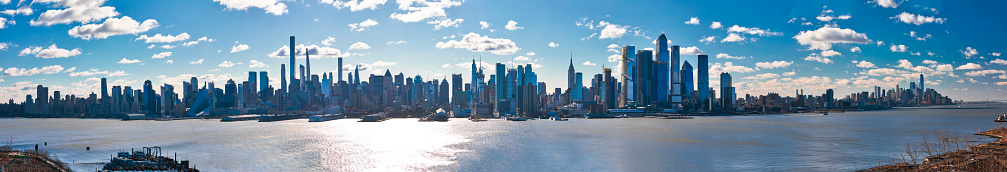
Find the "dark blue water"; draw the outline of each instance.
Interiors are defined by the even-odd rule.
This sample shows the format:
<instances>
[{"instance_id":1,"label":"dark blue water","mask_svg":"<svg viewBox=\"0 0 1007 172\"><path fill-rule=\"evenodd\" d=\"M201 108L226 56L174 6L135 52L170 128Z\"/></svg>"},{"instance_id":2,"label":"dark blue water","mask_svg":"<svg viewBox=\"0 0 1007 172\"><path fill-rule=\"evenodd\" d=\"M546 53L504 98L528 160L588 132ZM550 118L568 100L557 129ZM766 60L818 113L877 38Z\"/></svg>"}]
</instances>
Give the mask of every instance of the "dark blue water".
<instances>
[{"instance_id":1,"label":"dark blue water","mask_svg":"<svg viewBox=\"0 0 1007 172\"><path fill-rule=\"evenodd\" d=\"M309 124L306 119L265 123L249 121L224 123L213 120L151 121L128 121L81 119L0 119L0 138L5 141L11 138L19 149L31 148L36 144L58 156L78 171L91 171L101 166L87 163L107 162L110 155L122 150L147 146L162 146L164 154L190 160L198 169L206 171L851 171L870 167L903 151L905 143L921 141L921 135L946 130L974 140L989 141L994 139L971 135L978 130L1002 126L991 121L1007 110L1002 104L897 109L881 111L833 113L827 116L814 114L702 117L691 119L666 119L644 118L622 119L573 119L566 121L535 120L520 122L497 120L474 122L462 119L453 119L449 122L419 122L415 119L398 119L377 123L358 123L354 118Z\"/></svg>"}]
</instances>

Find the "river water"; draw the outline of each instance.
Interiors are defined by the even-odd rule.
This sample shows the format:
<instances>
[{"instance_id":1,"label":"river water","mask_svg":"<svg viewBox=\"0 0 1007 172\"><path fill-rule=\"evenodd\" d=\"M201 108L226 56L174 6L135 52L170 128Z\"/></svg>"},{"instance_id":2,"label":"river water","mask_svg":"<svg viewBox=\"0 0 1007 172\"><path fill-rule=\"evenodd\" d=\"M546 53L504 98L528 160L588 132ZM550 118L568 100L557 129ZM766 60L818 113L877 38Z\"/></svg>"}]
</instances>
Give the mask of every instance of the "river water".
<instances>
[{"instance_id":1,"label":"river water","mask_svg":"<svg viewBox=\"0 0 1007 172\"><path fill-rule=\"evenodd\" d=\"M698 117L691 119L630 118L626 119L572 119L568 121L533 120L521 122L497 120L474 122L463 119L452 119L448 122L419 122L415 119L397 119L376 123L361 123L352 118L311 124L305 119L265 123L246 121L224 123L216 120L144 121L124 121L100 119L0 119L0 138L5 142L11 139L17 149L30 149L35 145L56 155L77 171L95 171L117 151L148 146L162 146L163 154L187 161L202 171L851 171L870 167L903 151L905 143L921 141L921 135L946 130L975 140L990 141L994 139L971 135L979 129L988 129L1002 125L993 122L996 116L1007 111L1003 104L990 104L898 109L879 111L821 114L804 114Z\"/></svg>"}]
</instances>

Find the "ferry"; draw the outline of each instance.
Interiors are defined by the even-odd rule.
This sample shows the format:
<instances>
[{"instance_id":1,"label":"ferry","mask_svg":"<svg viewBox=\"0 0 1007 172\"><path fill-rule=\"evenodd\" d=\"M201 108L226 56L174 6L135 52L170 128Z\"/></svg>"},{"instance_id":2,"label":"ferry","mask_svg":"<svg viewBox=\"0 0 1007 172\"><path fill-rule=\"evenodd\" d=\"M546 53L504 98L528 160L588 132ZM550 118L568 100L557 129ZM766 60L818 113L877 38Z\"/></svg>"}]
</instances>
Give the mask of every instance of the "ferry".
<instances>
[{"instance_id":1,"label":"ferry","mask_svg":"<svg viewBox=\"0 0 1007 172\"><path fill-rule=\"evenodd\" d=\"M550 119L556 121L567 121L570 119L559 118L561 117L555 116L551 116Z\"/></svg>"},{"instance_id":2,"label":"ferry","mask_svg":"<svg viewBox=\"0 0 1007 172\"><path fill-rule=\"evenodd\" d=\"M445 122L449 120L449 117L444 109L439 108L438 110L437 108L435 115L434 113L433 120L436 121L441 122Z\"/></svg>"},{"instance_id":3,"label":"ferry","mask_svg":"<svg viewBox=\"0 0 1007 172\"><path fill-rule=\"evenodd\" d=\"M382 113L373 114L364 116L357 122L380 122L384 121L388 119L387 114L384 112L380 112Z\"/></svg>"},{"instance_id":4,"label":"ferry","mask_svg":"<svg viewBox=\"0 0 1007 172\"><path fill-rule=\"evenodd\" d=\"M1004 114L998 117L995 121L996 122L1007 122L1007 113Z\"/></svg>"},{"instance_id":5,"label":"ferry","mask_svg":"<svg viewBox=\"0 0 1007 172\"><path fill-rule=\"evenodd\" d=\"M524 117L520 117L520 116L518 117L511 117L505 118L509 121L524 121L528 120L528 119Z\"/></svg>"},{"instance_id":6,"label":"ferry","mask_svg":"<svg viewBox=\"0 0 1007 172\"><path fill-rule=\"evenodd\" d=\"M828 112L824 112L823 115L829 115Z\"/></svg>"},{"instance_id":7,"label":"ferry","mask_svg":"<svg viewBox=\"0 0 1007 172\"><path fill-rule=\"evenodd\" d=\"M345 118L345 115L339 114L327 114L323 115L314 115L309 117L309 122L322 122L332 120L341 119Z\"/></svg>"}]
</instances>

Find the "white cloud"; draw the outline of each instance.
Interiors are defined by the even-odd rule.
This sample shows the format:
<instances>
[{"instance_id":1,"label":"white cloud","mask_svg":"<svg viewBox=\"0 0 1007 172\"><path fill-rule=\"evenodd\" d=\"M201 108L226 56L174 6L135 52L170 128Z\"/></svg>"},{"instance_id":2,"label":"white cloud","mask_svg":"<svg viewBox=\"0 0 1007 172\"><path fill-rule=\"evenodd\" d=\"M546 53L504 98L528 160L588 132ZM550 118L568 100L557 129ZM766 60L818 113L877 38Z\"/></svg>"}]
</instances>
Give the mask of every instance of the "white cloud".
<instances>
[{"instance_id":1,"label":"white cloud","mask_svg":"<svg viewBox=\"0 0 1007 172\"><path fill-rule=\"evenodd\" d=\"M159 59L171 56L172 55L174 54L171 52L160 52L162 53L155 54L150 58L155 59Z\"/></svg>"},{"instance_id":2,"label":"white cloud","mask_svg":"<svg viewBox=\"0 0 1007 172\"><path fill-rule=\"evenodd\" d=\"M372 19L368 19L359 23L354 23L347 25L352 28L349 30L354 31L363 31L372 26L375 26L379 24L379 23Z\"/></svg>"},{"instance_id":3,"label":"white cloud","mask_svg":"<svg viewBox=\"0 0 1007 172\"><path fill-rule=\"evenodd\" d=\"M785 72L781 75L786 76L791 76L796 75L796 72L792 71L790 72Z\"/></svg>"},{"instance_id":4,"label":"white cloud","mask_svg":"<svg viewBox=\"0 0 1007 172\"><path fill-rule=\"evenodd\" d=\"M517 56L519 57L516 57L512 60L515 61L528 61L532 60L528 57L522 56Z\"/></svg>"},{"instance_id":5,"label":"white cloud","mask_svg":"<svg viewBox=\"0 0 1007 172\"><path fill-rule=\"evenodd\" d=\"M729 35L720 41L723 43L724 42L743 42L745 39L745 37L741 37L740 34L734 33L729 33Z\"/></svg>"},{"instance_id":6,"label":"white cloud","mask_svg":"<svg viewBox=\"0 0 1007 172\"><path fill-rule=\"evenodd\" d=\"M167 49L172 49L176 47L177 46L169 45L164 45L160 46L160 48Z\"/></svg>"},{"instance_id":7,"label":"white cloud","mask_svg":"<svg viewBox=\"0 0 1007 172\"><path fill-rule=\"evenodd\" d=\"M101 75L105 75L109 77L124 76L129 75L131 74L127 74L123 71L107 72L109 71L101 71L93 68L88 71L73 72L68 75L72 77L84 76Z\"/></svg>"},{"instance_id":8,"label":"white cloud","mask_svg":"<svg viewBox=\"0 0 1007 172\"><path fill-rule=\"evenodd\" d=\"M907 46L903 45L897 45L893 44L890 46L890 50L893 52L906 52L907 50Z\"/></svg>"},{"instance_id":9,"label":"white cloud","mask_svg":"<svg viewBox=\"0 0 1007 172\"><path fill-rule=\"evenodd\" d=\"M609 63L610 62L617 62L621 61L622 57L620 54L614 54L612 55L611 55L607 57Z\"/></svg>"},{"instance_id":10,"label":"white cloud","mask_svg":"<svg viewBox=\"0 0 1007 172\"><path fill-rule=\"evenodd\" d=\"M971 47L968 47L964 50L960 50L961 53L962 51L963 56L967 59L969 59L974 56L978 54L978 51L975 49Z\"/></svg>"},{"instance_id":11,"label":"white cloud","mask_svg":"<svg viewBox=\"0 0 1007 172\"><path fill-rule=\"evenodd\" d=\"M835 19L836 20L845 20L851 18L851 15L843 15L837 16L825 15L823 14L815 18L817 19L824 22L828 22Z\"/></svg>"},{"instance_id":12,"label":"white cloud","mask_svg":"<svg viewBox=\"0 0 1007 172\"><path fill-rule=\"evenodd\" d=\"M232 67L236 64L235 63L228 61L223 61L222 63L217 66L222 67L228 68Z\"/></svg>"},{"instance_id":13,"label":"white cloud","mask_svg":"<svg viewBox=\"0 0 1007 172\"><path fill-rule=\"evenodd\" d=\"M754 69L743 66L736 66L731 62L727 62L723 63L716 63L712 65L711 64L710 73L712 75L718 75L723 72L734 73L745 73L752 72L756 71Z\"/></svg>"},{"instance_id":14,"label":"white cloud","mask_svg":"<svg viewBox=\"0 0 1007 172\"><path fill-rule=\"evenodd\" d=\"M700 24L698 17L693 17L688 21L684 22L685 24L698 25Z\"/></svg>"},{"instance_id":15,"label":"white cloud","mask_svg":"<svg viewBox=\"0 0 1007 172\"><path fill-rule=\"evenodd\" d=\"M978 64L972 63L968 63L960 66L954 69L961 70L975 70L982 69L982 67Z\"/></svg>"},{"instance_id":16,"label":"white cloud","mask_svg":"<svg viewBox=\"0 0 1007 172\"><path fill-rule=\"evenodd\" d=\"M454 48L467 49L473 52L489 52L500 55L510 55L521 49L514 42L509 39L501 38L490 38L487 36L481 36L478 34L470 32L464 36L461 40L450 40L446 42L438 42L435 46L442 49L447 48Z\"/></svg>"},{"instance_id":17,"label":"white cloud","mask_svg":"<svg viewBox=\"0 0 1007 172\"><path fill-rule=\"evenodd\" d=\"M858 52L856 53L862 52L860 47L855 46L849 50L852 52Z\"/></svg>"},{"instance_id":18,"label":"white cloud","mask_svg":"<svg viewBox=\"0 0 1007 172\"><path fill-rule=\"evenodd\" d=\"M192 41L186 42L181 45L186 46L190 46L195 45L201 42L213 42L217 40L213 39L210 39L207 37L202 37L194 41Z\"/></svg>"},{"instance_id":19,"label":"white cloud","mask_svg":"<svg viewBox=\"0 0 1007 172\"><path fill-rule=\"evenodd\" d=\"M613 39L622 37L627 31L629 27L630 26L622 26L614 24L609 23L605 21L601 21L597 27L601 27L603 28L599 37L599 39L607 39L605 38Z\"/></svg>"},{"instance_id":20,"label":"white cloud","mask_svg":"<svg viewBox=\"0 0 1007 172\"><path fill-rule=\"evenodd\" d=\"M333 37L330 36L328 37L321 42L323 45L327 46L331 46L334 41L335 43L336 39Z\"/></svg>"},{"instance_id":21,"label":"white cloud","mask_svg":"<svg viewBox=\"0 0 1007 172\"><path fill-rule=\"evenodd\" d=\"M1000 58L996 59L990 62L990 63L994 64L1007 65L1007 60L999 59Z\"/></svg>"},{"instance_id":22,"label":"white cloud","mask_svg":"<svg viewBox=\"0 0 1007 172\"><path fill-rule=\"evenodd\" d=\"M133 59L131 60L124 58L117 62L118 63L123 64L127 64L140 63L141 61L137 59Z\"/></svg>"},{"instance_id":23,"label":"white cloud","mask_svg":"<svg viewBox=\"0 0 1007 172\"><path fill-rule=\"evenodd\" d=\"M776 74L772 73L764 73L762 74L758 74L753 76L745 77L743 78L746 79L751 79L755 80L764 79L779 78L780 76Z\"/></svg>"},{"instance_id":24,"label":"white cloud","mask_svg":"<svg viewBox=\"0 0 1007 172\"><path fill-rule=\"evenodd\" d=\"M489 23L484 21L480 21L479 24L481 25L481 29L486 29L490 27L490 24Z\"/></svg>"},{"instance_id":25,"label":"white cloud","mask_svg":"<svg viewBox=\"0 0 1007 172\"><path fill-rule=\"evenodd\" d=\"M6 19L8 18L0 17L0 29L2 29L6 28L6 24L10 24L13 25L17 23L13 20L10 20Z\"/></svg>"},{"instance_id":26,"label":"white cloud","mask_svg":"<svg viewBox=\"0 0 1007 172\"><path fill-rule=\"evenodd\" d=\"M403 14L396 12L390 15L390 18L402 21L406 23L413 22L418 22L428 18L443 17L447 15L444 9L459 5L463 2L447 0L433 2L425 0L397 0L398 9L408 11L407 13Z\"/></svg>"},{"instance_id":27,"label":"white cloud","mask_svg":"<svg viewBox=\"0 0 1007 172\"><path fill-rule=\"evenodd\" d=\"M589 61L584 61L586 62L582 63L582 65L595 66L598 64L594 63L593 63Z\"/></svg>"},{"instance_id":28,"label":"white cloud","mask_svg":"<svg viewBox=\"0 0 1007 172\"><path fill-rule=\"evenodd\" d=\"M31 69L23 68L20 69L16 67L8 68L3 70L3 75L6 76L31 76L37 74L52 74L59 73L64 71L64 68L59 65L54 65L50 66L46 66L41 68L41 69L36 67Z\"/></svg>"},{"instance_id":29,"label":"white cloud","mask_svg":"<svg viewBox=\"0 0 1007 172\"><path fill-rule=\"evenodd\" d=\"M898 73L898 71L894 69L886 68L878 68L876 69L871 69L866 72L867 75L876 76L884 76L897 75Z\"/></svg>"},{"instance_id":30,"label":"white cloud","mask_svg":"<svg viewBox=\"0 0 1007 172\"><path fill-rule=\"evenodd\" d=\"M439 30L443 28L452 27L456 27L456 28L465 20L460 18L456 19L445 18L438 20L433 20L426 23L431 24L435 24L435 26L434 30Z\"/></svg>"},{"instance_id":31,"label":"white cloud","mask_svg":"<svg viewBox=\"0 0 1007 172\"><path fill-rule=\"evenodd\" d=\"M401 40L399 41L391 41L386 43L386 45L394 45L403 44L407 43L407 41Z\"/></svg>"},{"instance_id":32,"label":"white cloud","mask_svg":"<svg viewBox=\"0 0 1007 172\"><path fill-rule=\"evenodd\" d=\"M784 68L786 68L793 64L793 61L787 62L789 61L774 61L772 62L758 62L755 64L757 68L764 69Z\"/></svg>"},{"instance_id":33,"label":"white cloud","mask_svg":"<svg viewBox=\"0 0 1007 172\"><path fill-rule=\"evenodd\" d=\"M64 9L56 9L48 10L39 15L38 19L32 19L29 23L33 26L49 26L59 24L67 24L75 22L88 23L119 15L119 13L115 11L115 7L101 6L106 0L82 0L80 1L47 1L41 3L52 3L59 2L57 6L68 7ZM38 3L33 1L32 3Z\"/></svg>"},{"instance_id":34,"label":"white cloud","mask_svg":"<svg viewBox=\"0 0 1007 172\"><path fill-rule=\"evenodd\" d=\"M238 43L240 42L236 41L234 46L232 46L230 53L234 53L244 51L249 49L250 47L246 44L240 44Z\"/></svg>"},{"instance_id":35,"label":"white cloud","mask_svg":"<svg viewBox=\"0 0 1007 172\"><path fill-rule=\"evenodd\" d=\"M527 53L526 54L526 55L531 56L533 56L537 54L534 52L529 52Z\"/></svg>"},{"instance_id":36,"label":"white cloud","mask_svg":"<svg viewBox=\"0 0 1007 172\"><path fill-rule=\"evenodd\" d=\"M995 70L989 69L987 70L981 70L966 72L965 75L970 76L981 76L999 74L1003 74L1007 73L1003 70Z\"/></svg>"},{"instance_id":37,"label":"white cloud","mask_svg":"<svg viewBox=\"0 0 1007 172\"><path fill-rule=\"evenodd\" d=\"M249 68L269 67L268 66L268 65L263 62L261 62L257 60L250 60L250 63Z\"/></svg>"},{"instance_id":38,"label":"white cloud","mask_svg":"<svg viewBox=\"0 0 1007 172\"><path fill-rule=\"evenodd\" d=\"M550 47L557 47L560 45L553 42L551 42L547 45Z\"/></svg>"},{"instance_id":39,"label":"white cloud","mask_svg":"<svg viewBox=\"0 0 1007 172\"><path fill-rule=\"evenodd\" d=\"M741 56L731 56L725 53L720 53L716 55L716 58L721 59L719 58L730 59L744 59L749 57Z\"/></svg>"},{"instance_id":40,"label":"white cloud","mask_svg":"<svg viewBox=\"0 0 1007 172\"><path fill-rule=\"evenodd\" d=\"M775 36L782 35L782 33L780 32L773 32L769 30L765 30L757 28L751 28L743 27L736 25L731 26L733 27L728 28L728 32L743 33L752 35L767 36Z\"/></svg>"},{"instance_id":41,"label":"white cloud","mask_svg":"<svg viewBox=\"0 0 1007 172\"><path fill-rule=\"evenodd\" d=\"M512 31L520 29L525 29L522 27L517 27L517 22L516 22L512 20L511 20L509 21L508 22L506 26L505 24L505 28L508 30L510 30Z\"/></svg>"},{"instance_id":42,"label":"white cloud","mask_svg":"<svg viewBox=\"0 0 1007 172\"><path fill-rule=\"evenodd\" d=\"M704 43L709 43L715 41L715 36L710 36L708 37L704 37L704 38L699 40L699 42Z\"/></svg>"},{"instance_id":43,"label":"white cloud","mask_svg":"<svg viewBox=\"0 0 1007 172\"><path fill-rule=\"evenodd\" d=\"M163 63L169 64L173 64L173 60L168 60Z\"/></svg>"},{"instance_id":44,"label":"white cloud","mask_svg":"<svg viewBox=\"0 0 1007 172\"><path fill-rule=\"evenodd\" d=\"M74 27L68 31L68 34L74 37L86 40L95 39L104 39L110 36L129 34L135 34L145 32L151 29L156 28L159 26L158 22L153 19L148 19L140 23L127 16L124 16L120 18L109 18L100 24L88 24Z\"/></svg>"},{"instance_id":45,"label":"white cloud","mask_svg":"<svg viewBox=\"0 0 1007 172\"><path fill-rule=\"evenodd\" d=\"M692 46L690 47L683 47L681 50L681 54L684 55L701 55L705 53L697 47L696 46Z\"/></svg>"},{"instance_id":46,"label":"white cloud","mask_svg":"<svg viewBox=\"0 0 1007 172\"><path fill-rule=\"evenodd\" d=\"M203 59L198 59L200 60L190 62L190 64L200 64L205 60Z\"/></svg>"},{"instance_id":47,"label":"white cloud","mask_svg":"<svg viewBox=\"0 0 1007 172\"><path fill-rule=\"evenodd\" d=\"M799 44L809 46L809 49L814 50L830 50L833 44L842 43L846 43L867 44L872 42L865 34L857 32L851 29L840 29L829 26L825 26L816 30L810 30L801 32L792 38L797 40Z\"/></svg>"},{"instance_id":48,"label":"white cloud","mask_svg":"<svg viewBox=\"0 0 1007 172\"><path fill-rule=\"evenodd\" d=\"M914 38L919 41L925 41L930 38L933 36L930 34L926 34L923 36L918 35L917 32L913 31L911 31L907 34L911 37Z\"/></svg>"},{"instance_id":49,"label":"white cloud","mask_svg":"<svg viewBox=\"0 0 1007 172\"><path fill-rule=\"evenodd\" d=\"M842 54L836 51L832 50L823 50L820 54L821 56L826 57L836 56L837 55L842 56Z\"/></svg>"},{"instance_id":50,"label":"white cloud","mask_svg":"<svg viewBox=\"0 0 1007 172\"><path fill-rule=\"evenodd\" d=\"M923 60L923 62L921 63L926 64L935 64L939 63L937 61L929 60Z\"/></svg>"},{"instance_id":51,"label":"white cloud","mask_svg":"<svg viewBox=\"0 0 1007 172\"><path fill-rule=\"evenodd\" d=\"M77 48L70 50L58 48L55 44L53 44L46 48L32 46L21 51L20 51L18 56L21 56L33 54L39 58L60 58L71 57L76 56L82 54L80 48Z\"/></svg>"},{"instance_id":52,"label":"white cloud","mask_svg":"<svg viewBox=\"0 0 1007 172\"><path fill-rule=\"evenodd\" d=\"M865 61L859 61L859 63L855 61L854 62L857 67L864 68L874 68L876 65L871 62Z\"/></svg>"},{"instance_id":53,"label":"white cloud","mask_svg":"<svg viewBox=\"0 0 1007 172\"><path fill-rule=\"evenodd\" d=\"M242 11L246 10L250 7L261 8L267 13L275 15L281 15L288 12L286 4L278 2L282 0L213 0L214 2L218 2L222 5L224 5L227 9L242 10Z\"/></svg>"},{"instance_id":54,"label":"white cloud","mask_svg":"<svg viewBox=\"0 0 1007 172\"><path fill-rule=\"evenodd\" d=\"M886 8L894 8L898 7L899 3L900 2L895 2L895 0L876 0L874 1L869 1L869 3L874 3L878 5L879 6Z\"/></svg>"},{"instance_id":55,"label":"white cloud","mask_svg":"<svg viewBox=\"0 0 1007 172\"><path fill-rule=\"evenodd\" d=\"M316 45L307 45L302 44L295 46L295 55L299 58L304 58L306 54L305 50L307 50L307 54L311 55L311 56L316 58L329 57L347 57L351 55L357 55L355 54L347 53L343 53L338 49L327 47L323 47ZM290 55L288 46L285 45L280 48L272 53L268 54L267 56L275 58L284 58Z\"/></svg>"},{"instance_id":56,"label":"white cloud","mask_svg":"<svg viewBox=\"0 0 1007 172\"><path fill-rule=\"evenodd\" d=\"M712 29L718 29L723 28L723 24L722 26L721 22L712 22L709 28Z\"/></svg>"},{"instance_id":57,"label":"white cloud","mask_svg":"<svg viewBox=\"0 0 1007 172\"><path fill-rule=\"evenodd\" d=\"M10 9L0 12L1 13L13 16L22 15L29 16L33 14L34 12L34 10L29 7L31 6L22 6L16 9Z\"/></svg>"},{"instance_id":58,"label":"white cloud","mask_svg":"<svg viewBox=\"0 0 1007 172\"><path fill-rule=\"evenodd\" d=\"M941 24L947 20L946 18L937 18L932 16L928 16L916 15L905 12L902 13L896 16L890 17L890 19L897 19L900 21L904 23L911 24L920 25L928 23L934 23Z\"/></svg>"},{"instance_id":59,"label":"white cloud","mask_svg":"<svg viewBox=\"0 0 1007 172\"><path fill-rule=\"evenodd\" d=\"M364 50L372 48L368 45L368 44L360 42L359 42L352 44L349 48L349 50Z\"/></svg>"},{"instance_id":60,"label":"white cloud","mask_svg":"<svg viewBox=\"0 0 1007 172\"><path fill-rule=\"evenodd\" d=\"M353 12L365 10L365 9L376 10L378 5L386 4L387 0L349 0L345 1L337 0L321 0L320 3L328 4L332 5L338 9L349 8Z\"/></svg>"},{"instance_id":61,"label":"white cloud","mask_svg":"<svg viewBox=\"0 0 1007 172\"><path fill-rule=\"evenodd\" d=\"M813 53L810 55L803 59L807 61L813 61L822 63L826 64L830 64L834 62L831 59L824 57L819 56L816 54Z\"/></svg>"},{"instance_id":62,"label":"white cloud","mask_svg":"<svg viewBox=\"0 0 1007 172\"><path fill-rule=\"evenodd\" d=\"M175 36L169 35L171 34L167 35L156 34L153 36L142 35L134 40L134 41L139 40L144 40L145 43L168 43L186 40L190 38L190 35L186 33L182 33L180 34Z\"/></svg>"},{"instance_id":63,"label":"white cloud","mask_svg":"<svg viewBox=\"0 0 1007 172\"><path fill-rule=\"evenodd\" d=\"M8 42L0 42L0 51L5 51L9 48L7 47L14 46L18 46Z\"/></svg>"}]
</instances>

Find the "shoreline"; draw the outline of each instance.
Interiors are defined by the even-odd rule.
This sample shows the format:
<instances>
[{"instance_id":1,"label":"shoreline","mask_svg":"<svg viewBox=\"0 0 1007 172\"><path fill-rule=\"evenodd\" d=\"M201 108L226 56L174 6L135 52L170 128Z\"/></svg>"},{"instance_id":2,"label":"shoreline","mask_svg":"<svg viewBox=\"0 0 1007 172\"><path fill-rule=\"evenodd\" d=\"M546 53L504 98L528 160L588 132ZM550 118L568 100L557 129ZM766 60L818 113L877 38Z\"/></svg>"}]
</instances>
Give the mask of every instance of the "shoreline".
<instances>
[{"instance_id":1,"label":"shoreline","mask_svg":"<svg viewBox=\"0 0 1007 172\"><path fill-rule=\"evenodd\" d=\"M910 163L904 162L878 166L862 170L857 170L860 172L882 172L905 171L1007 171L1007 166L1003 166L1007 161L1007 127L1000 126L986 131L980 131L972 135L987 136L998 140L987 143L971 146L967 146L968 150L958 149L949 149L945 152L930 156L925 156L921 163ZM944 138L945 142L962 142L957 138ZM969 141L963 140L967 143Z\"/></svg>"}]
</instances>

